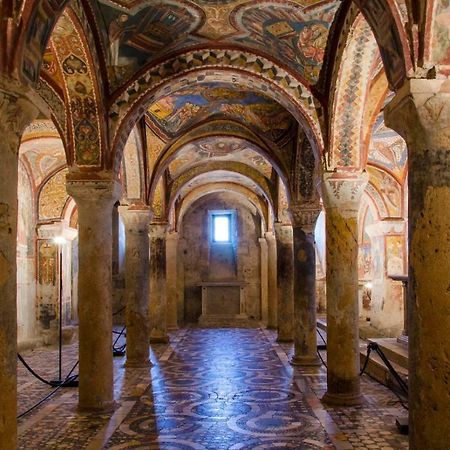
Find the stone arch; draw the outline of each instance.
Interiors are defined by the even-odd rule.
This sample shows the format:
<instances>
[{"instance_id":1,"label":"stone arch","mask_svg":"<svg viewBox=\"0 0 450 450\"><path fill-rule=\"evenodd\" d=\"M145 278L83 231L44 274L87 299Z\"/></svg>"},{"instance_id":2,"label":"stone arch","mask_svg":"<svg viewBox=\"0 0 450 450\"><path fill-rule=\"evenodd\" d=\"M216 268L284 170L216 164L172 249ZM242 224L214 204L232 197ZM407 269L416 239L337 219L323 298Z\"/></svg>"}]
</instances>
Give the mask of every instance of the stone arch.
<instances>
[{"instance_id":1,"label":"stone arch","mask_svg":"<svg viewBox=\"0 0 450 450\"><path fill-rule=\"evenodd\" d=\"M191 191L183 198L174 215L175 217L174 229L178 230L178 225L181 223L182 219L194 202L207 195L217 192L232 192L237 195L238 195L256 208L260 215L263 229L268 230L269 229L270 217L268 207L253 192L246 187L230 183L207 183L209 184L202 185ZM175 209L175 204L171 205L171 210Z\"/></svg>"},{"instance_id":2,"label":"stone arch","mask_svg":"<svg viewBox=\"0 0 450 450\"><path fill-rule=\"evenodd\" d=\"M4 14L13 19L18 26L13 30L17 33L12 33L8 36L2 36L5 41L4 48L7 49L0 61L0 67L4 72L11 73L18 69L18 76L27 82L37 83L39 79L40 70L42 59L46 46L56 22L70 0L26 0L23 2L18 2L13 11L5 11L0 8L0 14Z\"/></svg>"},{"instance_id":3,"label":"stone arch","mask_svg":"<svg viewBox=\"0 0 450 450\"><path fill-rule=\"evenodd\" d=\"M107 165L107 151L106 126L103 116L103 107L100 86L94 64L93 53L89 48L89 43L87 38L76 14L67 8L56 23L52 38L58 62L61 66L65 85L65 102L71 106L66 109L68 126L67 139L70 150L68 160L68 166L93 170L100 170Z\"/></svg>"},{"instance_id":4,"label":"stone arch","mask_svg":"<svg viewBox=\"0 0 450 450\"><path fill-rule=\"evenodd\" d=\"M353 23L350 33L351 37L347 41L342 53L342 62L339 68L339 73L332 86L330 103L332 109L329 126L330 147L327 162L328 168L361 169L362 159L360 150L363 139L364 112L366 104L366 97L369 87L372 62L376 56L377 46L369 25L360 13Z\"/></svg>"},{"instance_id":5,"label":"stone arch","mask_svg":"<svg viewBox=\"0 0 450 450\"><path fill-rule=\"evenodd\" d=\"M266 200L273 208L274 202L274 193L270 181L260 174L257 170L242 163L232 162L226 162L214 161L214 162L202 164L191 168L181 174L178 178L174 180L171 186L169 206L177 198L184 186L185 186L196 178L202 175L209 174L219 171L223 171L241 175L242 176L249 179L259 187Z\"/></svg>"},{"instance_id":6,"label":"stone arch","mask_svg":"<svg viewBox=\"0 0 450 450\"><path fill-rule=\"evenodd\" d=\"M268 148L267 143L246 128L239 124L231 123L238 126L230 128L230 122L221 121L217 121L216 124L222 124L226 126L218 133L216 129L208 130L208 124L193 130L190 133L167 146L165 150L161 153L155 165L150 181L148 199L152 198L159 181L164 172L170 163L183 148L183 146L200 141L202 138L214 136L228 136L237 137L249 143L254 150L258 152L269 161L286 187L287 192L290 192L288 188L288 176L284 170L281 163L270 148Z\"/></svg>"},{"instance_id":7,"label":"stone arch","mask_svg":"<svg viewBox=\"0 0 450 450\"><path fill-rule=\"evenodd\" d=\"M128 135L134 125L143 115L148 105L169 92L175 92L182 87L215 81L243 86L269 96L287 109L305 129L317 155L322 154L323 142L321 133L320 118L322 114L321 104L306 87L294 75L267 59L248 52L233 50L206 49L188 52L165 61L142 72L122 90L114 95L109 111L111 146L116 152L114 157L116 167L122 156L122 149Z\"/></svg>"},{"instance_id":8,"label":"stone arch","mask_svg":"<svg viewBox=\"0 0 450 450\"><path fill-rule=\"evenodd\" d=\"M354 0L359 9L364 16L372 31L377 43L383 62L390 88L395 91L401 86L406 79L409 71L413 69L413 63L410 50L410 43L406 31L403 26L400 14L394 2L387 0L377 0L368 2L363 0Z\"/></svg>"}]
</instances>

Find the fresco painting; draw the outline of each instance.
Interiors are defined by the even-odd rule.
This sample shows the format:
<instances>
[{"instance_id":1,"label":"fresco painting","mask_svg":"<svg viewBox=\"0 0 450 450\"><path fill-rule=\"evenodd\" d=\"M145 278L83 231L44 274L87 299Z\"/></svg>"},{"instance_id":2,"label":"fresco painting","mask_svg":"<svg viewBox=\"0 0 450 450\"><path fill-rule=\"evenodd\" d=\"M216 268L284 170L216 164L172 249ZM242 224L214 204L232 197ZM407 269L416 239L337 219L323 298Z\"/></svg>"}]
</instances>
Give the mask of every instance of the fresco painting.
<instances>
[{"instance_id":1,"label":"fresco painting","mask_svg":"<svg viewBox=\"0 0 450 450\"><path fill-rule=\"evenodd\" d=\"M148 108L148 114L154 124L161 130L165 130L167 136L170 140L189 128L195 123L209 118L213 116L239 120L251 127L257 128L263 132L265 136L275 141L285 135L292 125L292 121L289 114L282 106L263 95L245 91L240 91L213 83L205 83L200 91L197 86L179 91L175 94L162 98Z\"/></svg>"},{"instance_id":2,"label":"fresco painting","mask_svg":"<svg viewBox=\"0 0 450 450\"><path fill-rule=\"evenodd\" d=\"M255 6L251 3L244 6L232 15L231 19L237 28L246 32L242 36L238 36L234 40L247 44L260 46L265 50L275 54L279 54L309 82L315 83L318 79L324 55L328 35L328 31L335 14L337 5L329 2L316 9L297 8L284 4L267 2L264 9L259 5Z\"/></svg>"}]
</instances>

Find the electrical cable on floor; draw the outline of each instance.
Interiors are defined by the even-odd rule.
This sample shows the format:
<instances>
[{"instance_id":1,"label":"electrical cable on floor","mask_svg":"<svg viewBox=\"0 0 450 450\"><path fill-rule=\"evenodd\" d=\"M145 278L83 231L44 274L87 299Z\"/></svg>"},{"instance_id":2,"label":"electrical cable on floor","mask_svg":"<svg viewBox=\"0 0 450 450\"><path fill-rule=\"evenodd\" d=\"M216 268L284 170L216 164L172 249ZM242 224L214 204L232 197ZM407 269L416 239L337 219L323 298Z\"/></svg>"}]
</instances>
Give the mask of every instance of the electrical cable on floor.
<instances>
[{"instance_id":1,"label":"electrical cable on floor","mask_svg":"<svg viewBox=\"0 0 450 450\"><path fill-rule=\"evenodd\" d=\"M51 382L43 378L34 371L20 354L21 353L17 353L17 356L20 361L29 372L36 378L40 381L52 387L54 387L54 384Z\"/></svg>"},{"instance_id":2,"label":"electrical cable on floor","mask_svg":"<svg viewBox=\"0 0 450 450\"><path fill-rule=\"evenodd\" d=\"M23 417L31 412L47 400L56 393L59 389L72 382L78 378L78 374L72 376L73 372L79 363L79 359L72 368L68 374L63 382L56 386L57 387L29 409L17 416L17 420ZM50 386L55 388L55 383L47 380L42 377L34 371L21 355L17 352L17 357L27 370L36 378L40 381ZM114 352L123 354L126 346L126 343L117 349L116 350L115 345L123 334L126 338L126 333L124 335L125 325L120 332L113 331L113 333L118 334L118 336L115 341L113 345ZM113 316L117 315L125 309L125 306L114 313L113 312Z\"/></svg>"},{"instance_id":3,"label":"electrical cable on floor","mask_svg":"<svg viewBox=\"0 0 450 450\"><path fill-rule=\"evenodd\" d=\"M374 342L370 342L367 347L367 352L363 366L360 372L361 377L364 373L369 377L375 381L380 382L375 378L364 371L366 371L372 350L376 351L394 378L397 382L404 394L408 395L408 387L394 368L387 358L382 350L380 349L378 344ZM398 397L398 401L404 409L408 410L408 406L405 404L405 400L393 389L390 390ZM329 368L328 367L321 354L318 349L317 352L318 355L325 368ZM321 333L317 330L318 333L324 343L327 344Z\"/></svg>"},{"instance_id":4,"label":"electrical cable on floor","mask_svg":"<svg viewBox=\"0 0 450 450\"><path fill-rule=\"evenodd\" d=\"M30 413L56 393L60 388L64 387L64 383L66 383L78 377L78 375L72 375L73 372L78 365L80 361L77 361L68 374L64 381L64 382L59 385L52 391L26 411L17 416L17 419L19 419Z\"/></svg>"}]
</instances>

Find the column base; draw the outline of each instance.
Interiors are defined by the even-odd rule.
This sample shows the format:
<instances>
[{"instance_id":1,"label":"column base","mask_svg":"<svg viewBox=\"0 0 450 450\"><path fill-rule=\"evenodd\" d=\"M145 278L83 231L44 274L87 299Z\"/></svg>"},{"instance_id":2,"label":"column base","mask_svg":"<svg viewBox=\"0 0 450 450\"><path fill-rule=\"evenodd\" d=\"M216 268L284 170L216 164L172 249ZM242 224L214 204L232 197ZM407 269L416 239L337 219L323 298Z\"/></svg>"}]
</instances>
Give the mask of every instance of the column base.
<instances>
[{"instance_id":1,"label":"column base","mask_svg":"<svg viewBox=\"0 0 450 450\"><path fill-rule=\"evenodd\" d=\"M269 330L277 330L277 326L275 325L267 324L266 328Z\"/></svg>"},{"instance_id":2,"label":"column base","mask_svg":"<svg viewBox=\"0 0 450 450\"><path fill-rule=\"evenodd\" d=\"M136 361L130 360L126 360L125 364L124 365L125 368L145 368L152 367L152 365L153 365L149 359L145 360Z\"/></svg>"},{"instance_id":3,"label":"column base","mask_svg":"<svg viewBox=\"0 0 450 450\"><path fill-rule=\"evenodd\" d=\"M149 340L150 344L168 344L169 342L169 338L166 334L166 336L151 336Z\"/></svg>"},{"instance_id":4,"label":"column base","mask_svg":"<svg viewBox=\"0 0 450 450\"><path fill-rule=\"evenodd\" d=\"M167 326L167 330L170 331L175 331L179 330L179 329L178 325L173 325L175 326Z\"/></svg>"},{"instance_id":5,"label":"column base","mask_svg":"<svg viewBox=\"0 0 450 450\"><path fill-rule=\"evenodd\" d=\"M332 406L357 406L363 404L363 396L360 394L351 395L353 394L333 394L326 392L324 396L322 397L321 401L326 404Z\"/></svg>"},{"instance_id":6,"label":"column base","mask_svg":"<svg viewBox=\"0 0 450 450\"><path fill-rule=\"evenodd\" d=\"M292 338L290 337L282 336L278 336L276 340L277 343L290 343L294 341L293 336Z\"/></svg>"},{"instance_id":7,"label":"column base","mask_svg":"<svg viewBox=\"0 0 450 450\"><path fill-rule=\"evenodd\" d=\"M116 409L117 405L117 403L113 400L111 401L107 401L103 402L100 404L92 406L86 406L79 404L77 409L81 413L93 413L91 412L98 413L108 413L112 412Z\"/></svg>"},{"instance_id":8,"label":"column base","mask_svg":"<svg viewBox=\"0 0 450 450\"><path fill-rule=\"evenodd\" d=\"M318 367L322 365L322 363L318 357L311 357L295 356L295 355L291 358L290 363L291 365L296 366L315 367L313 366Z\"/></svg>"}]
</instances>

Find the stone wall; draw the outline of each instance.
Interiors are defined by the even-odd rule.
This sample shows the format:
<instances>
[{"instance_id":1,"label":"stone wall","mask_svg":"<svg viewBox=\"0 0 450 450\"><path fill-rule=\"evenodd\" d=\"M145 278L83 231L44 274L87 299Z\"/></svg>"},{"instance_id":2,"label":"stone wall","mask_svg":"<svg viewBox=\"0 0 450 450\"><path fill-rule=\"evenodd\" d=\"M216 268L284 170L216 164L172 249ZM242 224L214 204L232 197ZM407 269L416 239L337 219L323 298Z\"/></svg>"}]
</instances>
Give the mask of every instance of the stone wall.
<instances>
[{"instance_id":1,"label":"stone wall","mask_svg":"<svg viewBox=\"0 0 450 450\"><path fill-rule=\"evenodd\" d=\"M234 280L245 282L245 311L249 318L261 319L261 264L259 238L261 234L261 221L258 211L242 198L230 193L213 193L201 198L195 202L183 218L180 228L180 240L178 250L178 256L183 258L183 267L179 274L183 279L177 284L184 287L184 321L189 322L196 322L201 313L201 289L199 285L202 281L229 279L233 276L232 271L221 269L220 249L211 247L208 211L215 210L235 210L237 235L233 250L228 249L233 255L235 265Z\"/></svg>"}]
</instances>

